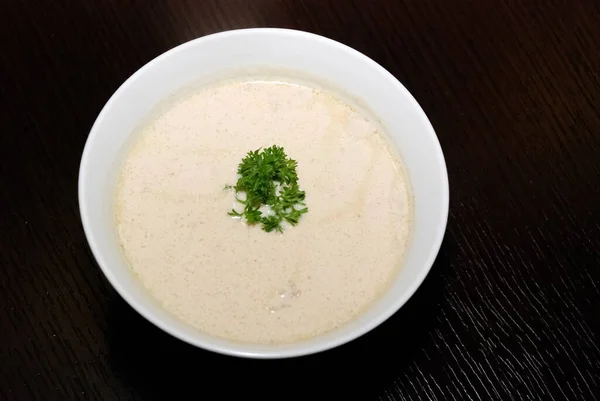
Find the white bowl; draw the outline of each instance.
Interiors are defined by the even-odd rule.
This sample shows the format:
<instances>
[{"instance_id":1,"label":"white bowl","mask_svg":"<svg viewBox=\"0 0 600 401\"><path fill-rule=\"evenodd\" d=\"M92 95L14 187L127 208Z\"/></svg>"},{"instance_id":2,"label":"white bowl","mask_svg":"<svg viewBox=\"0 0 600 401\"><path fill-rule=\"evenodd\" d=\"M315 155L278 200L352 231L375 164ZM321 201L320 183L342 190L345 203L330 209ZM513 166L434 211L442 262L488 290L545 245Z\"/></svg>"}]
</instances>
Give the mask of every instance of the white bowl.
<instances>
[{"instance_id":1,"label":"white bowl","mask_svg":"<svg viewBox=\"0 0 600 401\"><path fill-rule=\"evenodd\" d=\"M79 175L79 204L84 229L91 249L102 271L120 295L141 315L166 332L190 344L212 351L235 356L259 358L281 358L305 355L333 348L363 335L386 320L405 304L426 277L438 253L446 227L449 198L448 177L441 148L430 122L411 94L388 72L378 64L361 53L330 39L300 31L261 28L229 31L202 37L174 48L151 61L134 74L117 90L104 107L91 129L82 157ZM365 313L338 329L308 340L286 345L248 345L218 339L192 328L167 312L153 299L136 278L124 259L113 224L112 198L125 143L136 127L157 104L182 87L202 81L208 81L232 70L258 67L295 70L327 83L364 102L381 120L403 158L412 186L414 204L413 231L403 265L389 290Z\"/></svg>"}]
</instances>

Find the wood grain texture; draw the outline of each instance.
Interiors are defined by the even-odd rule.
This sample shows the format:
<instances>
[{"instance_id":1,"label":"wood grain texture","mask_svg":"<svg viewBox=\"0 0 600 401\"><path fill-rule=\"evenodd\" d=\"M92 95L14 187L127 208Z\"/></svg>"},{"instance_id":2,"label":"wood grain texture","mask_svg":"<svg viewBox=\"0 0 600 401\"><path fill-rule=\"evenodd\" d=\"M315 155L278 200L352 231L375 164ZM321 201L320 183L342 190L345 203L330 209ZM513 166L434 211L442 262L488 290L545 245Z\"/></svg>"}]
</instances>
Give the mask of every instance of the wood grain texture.
<instances>
[{"instance_id":1,"label":"wood grain texture","mask_svg":"<svg viewBox=\"0 0 600 401\"><path fill-rule=\"evenodd\" d=\"M0 400L80 400L243 399L288 399L443 400L600 400L600 22L599 1L506 0L306 1L278 0L165 1L143 0L12 0L0 2L1 70L0 207ZM346 346L316 356L286 361L253 361L228 358L197 350L164 334L133 312L106 282L88 250L79 218L76 191L78 165L88 131L101 107L129 75L157 55L185 41L221 30L257 26L287 27L318 33L352 46L382 64L410 90L430 117L445 151L451 183L451 211L446 239L434 268L418 292L399 313L374 332Z\"/></svg>"}]
</instances>

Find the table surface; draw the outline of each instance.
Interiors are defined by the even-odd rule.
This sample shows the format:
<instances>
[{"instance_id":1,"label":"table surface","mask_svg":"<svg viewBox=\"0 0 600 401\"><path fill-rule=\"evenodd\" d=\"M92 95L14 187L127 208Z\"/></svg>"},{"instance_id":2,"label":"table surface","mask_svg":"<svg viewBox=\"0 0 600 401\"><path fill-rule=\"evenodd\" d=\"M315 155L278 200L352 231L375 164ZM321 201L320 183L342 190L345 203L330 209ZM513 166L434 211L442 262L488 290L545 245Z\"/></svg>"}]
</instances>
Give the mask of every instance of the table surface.
<instances>
[{"instance_id":1,"label":"table surface","mask_svg":"<svg viewBox=\"0 0 600 401\"><path fill-rule=\"evenodd\" d=\"M600 400L600 62L600 4L596 1L490 1L476 0L338 1L246 0L198 1L102 0L13 0L0 2L1 69L0 216L0 400L120 400L209 399L258 396L264 399L320 398L382 400ZM78 213L77 192L78 164L89 129L102 106L125 79L153 57L185 41L222 30L258 26L294 28L314 32L348 44L382 64L408 88L429 116L444 150L449 170L451 203L447 233L439 257L423 285L399 313L369 335L335 350L309 357L280 361L258 361L230 358L195 349L159 331L128 307L104 279L87 246Z\"/></svg>"}]
</instances>

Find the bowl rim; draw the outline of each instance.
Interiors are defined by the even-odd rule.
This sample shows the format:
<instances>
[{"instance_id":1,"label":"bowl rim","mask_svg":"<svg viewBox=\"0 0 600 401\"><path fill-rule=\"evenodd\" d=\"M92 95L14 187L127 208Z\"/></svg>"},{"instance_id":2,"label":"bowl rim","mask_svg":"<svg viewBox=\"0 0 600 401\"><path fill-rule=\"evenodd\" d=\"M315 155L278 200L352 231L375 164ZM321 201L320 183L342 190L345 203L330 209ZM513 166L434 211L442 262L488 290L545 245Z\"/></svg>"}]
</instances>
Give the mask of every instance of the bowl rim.
<instances>
[{"instance_id":1,"label":"bowl rim","mask_svg":"<svg viewBox=\"0 0 600 401\"><path fill-rule=\"evenodd\" d=\"M371 331L395 314L413 295L421 285L430 271L439 252L446 231L449 211L449 184L447 168L443 152L436 133L429 119L417 101L401 82L377 62L355 49L337 41L320 35L299 30L283 28L243 28L212 33L180 44L162 53L146 63L125 80L111 96L98 115L93 124L86 140L81 159L78 178L78 197L79 209L85 236L92 254L104 275L115 290L134 310L155 326L174 337L189 344L208 351L230 356L259 359L273 359L290 358L310 355L332 349L352 341ZM235 344L224 346L199 339L181 332L154 314L151 309L136 301L129 291L124 288L108 266L101 250L97 243L85 200L86 196L86 173L91 152L91 140L99 135L99 125L118 98L147 70L152 68L162 60L201 43L219 39L225 37L240 37L255 34L267 34L300 37L334 47L366 62L385 76L393 83L394 89L402 92L411 102L415 111L433 137L433 150L438 165L437 172L442 180L441 197L441 220L438 225L435 237L431 238L431 250L423 267L404 293L377 315L363 324L347 332L315 344L290 343L285 350L277 349L259 351L248 351L249 344Z\"/></svg>"}]
</instances>

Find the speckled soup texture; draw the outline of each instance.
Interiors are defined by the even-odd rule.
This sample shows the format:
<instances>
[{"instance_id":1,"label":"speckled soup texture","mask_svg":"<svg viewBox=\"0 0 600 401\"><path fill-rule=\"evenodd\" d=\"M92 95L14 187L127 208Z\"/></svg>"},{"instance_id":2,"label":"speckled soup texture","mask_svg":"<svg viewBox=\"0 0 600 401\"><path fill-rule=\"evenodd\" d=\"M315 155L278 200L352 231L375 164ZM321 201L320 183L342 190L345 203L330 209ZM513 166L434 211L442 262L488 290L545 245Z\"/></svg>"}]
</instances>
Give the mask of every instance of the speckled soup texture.
<instances>
[{"instance_id":1,"label":"speckled soup texture","mask_svg":"<svg viewBox=\"0 0 600 401\"><path fill-rule=\"evenodd\" d=\"M410 231L411 222L409 186L397 154L392 149L375 119L331 92L291 80L246 78L221 82L198 90L174 101L140 130L123 165L116 194L115 211L117 230L127 260L145 287L167 310L201 331L218 337L246 343L289 343L329 331L347 322L365 310L385 289L400 267ZM235 184L237 166L248 151L273 145L283 146L290 157L298 161L299 184L306 192L307 212L296 227L286 226L283 234L265 232L258 226L250 227L226 214L235 204L233 192L224 190L225 184Z\"/></svg>"}]
</instances>

